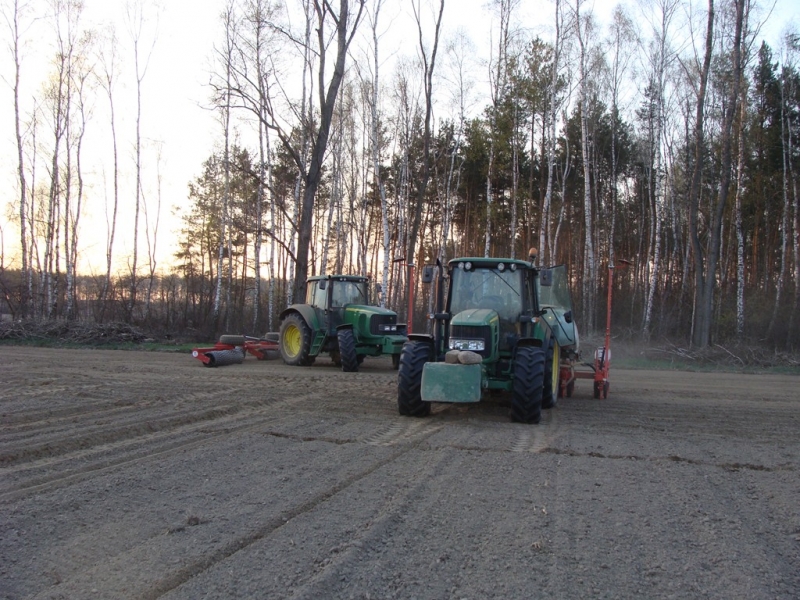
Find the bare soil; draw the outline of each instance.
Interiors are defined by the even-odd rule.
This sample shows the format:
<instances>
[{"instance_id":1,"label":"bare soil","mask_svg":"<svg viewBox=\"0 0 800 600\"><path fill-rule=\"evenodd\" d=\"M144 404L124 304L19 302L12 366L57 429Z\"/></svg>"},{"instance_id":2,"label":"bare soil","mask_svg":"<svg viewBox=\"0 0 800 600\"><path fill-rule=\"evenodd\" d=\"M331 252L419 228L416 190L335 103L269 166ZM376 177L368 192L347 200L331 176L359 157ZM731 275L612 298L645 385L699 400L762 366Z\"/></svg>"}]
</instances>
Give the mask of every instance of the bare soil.
<instances>
[{"instance_id":1,"label":"bare soil","mask_svg":"<svg viewBox=\"0 0 800 600\"><path fill-rule=\"evenodd\" d=\"M323 358L307 369L247 357L244 363L210 370L187 354L1 347L0 359L0 598L172 598L431 598L705 598L792 599L800 597L800 377L612 369L610 399L592 400L591 381L578 381L573 398L564 398L533 427L508 422L508 399L500 395L475 406L436 405L431 416L420 420L396 414L396 375L387 359L367 359L359 373L342 373Z\"/></svg>"}]
</instances>

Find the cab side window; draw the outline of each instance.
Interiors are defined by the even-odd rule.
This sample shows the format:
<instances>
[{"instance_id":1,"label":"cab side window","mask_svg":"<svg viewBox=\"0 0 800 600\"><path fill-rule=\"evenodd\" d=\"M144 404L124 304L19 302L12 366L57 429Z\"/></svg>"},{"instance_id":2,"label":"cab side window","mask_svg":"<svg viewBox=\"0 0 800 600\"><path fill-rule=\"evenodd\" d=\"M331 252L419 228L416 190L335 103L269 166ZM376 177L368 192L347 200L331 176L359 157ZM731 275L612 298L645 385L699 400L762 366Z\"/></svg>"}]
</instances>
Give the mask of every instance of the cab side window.
<instances>
[{"instance_id":1,"label":"cab side window","mask_svg":"<svg viewBox=\"0 0 800 600\"><path fill-rule=\"evenodd\" d=\"M317 307L322 309L326 309L326 297L327 289L322 289L317 287L315 296L313 304Z\"/></svg>"},{"instance_id":2,"label":"cab side window","mask_svg":"<svg viewBox=\"0 0 800 600\"><path fill-rule=\"evenodd\" d=\"M306 291L306 304L315 305L315 297L317 290L317 281L309 282L308 283Z\"/></svg>"}]
</instances>

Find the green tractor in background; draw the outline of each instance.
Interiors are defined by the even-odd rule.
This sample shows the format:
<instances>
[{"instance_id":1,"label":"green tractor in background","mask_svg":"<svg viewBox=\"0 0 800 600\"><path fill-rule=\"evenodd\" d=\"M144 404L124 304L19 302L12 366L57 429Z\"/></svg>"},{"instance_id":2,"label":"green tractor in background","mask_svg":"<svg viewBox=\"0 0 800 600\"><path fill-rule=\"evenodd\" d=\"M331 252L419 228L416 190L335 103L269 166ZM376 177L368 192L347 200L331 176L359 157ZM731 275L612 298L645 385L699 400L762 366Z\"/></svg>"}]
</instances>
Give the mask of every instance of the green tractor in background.
<instances>
[{"instance_id":1,"label":"green tractor in background","mask_svg":"<svg viewBox=\"0 0 800 600\"><path fill-rule=\"evenodd\" d=\"M485 391L497 390L511 392L511 420L526 423L539 423L542 408L554 407L560 394L560 358L577 355L578 335L573 320L566 271L563 266L544 269L535 266L533 250L530 261L501 258L460 258L449 261L446 271L441 264L426 267L423 273L423 282L431 282L437 269L436 302L432 335L412 334L402 350L398 376L398 407L401 415L422 417L429 414L432 402L471 403L480 401Z\"/></svg>"},{"instance_id":2,"label":"green tractor in background","mask_svg":"<svg viewBox=\"0 0 800 600\"><path fill-rule=\"evenodd\" d=\"M279 349L284 362L289 365L310 366L321 353L328 353L335 364L340 365L344 372L356 372L366 356L391 355L394 369L398 368L403 345L407 341L405 324L398 324L395 312L369 304L369 292L370 282L367 277L343 275L311 276L306 282L306 303L291 305L280 313L281 321Z\"/></svg>"}]
</instances>

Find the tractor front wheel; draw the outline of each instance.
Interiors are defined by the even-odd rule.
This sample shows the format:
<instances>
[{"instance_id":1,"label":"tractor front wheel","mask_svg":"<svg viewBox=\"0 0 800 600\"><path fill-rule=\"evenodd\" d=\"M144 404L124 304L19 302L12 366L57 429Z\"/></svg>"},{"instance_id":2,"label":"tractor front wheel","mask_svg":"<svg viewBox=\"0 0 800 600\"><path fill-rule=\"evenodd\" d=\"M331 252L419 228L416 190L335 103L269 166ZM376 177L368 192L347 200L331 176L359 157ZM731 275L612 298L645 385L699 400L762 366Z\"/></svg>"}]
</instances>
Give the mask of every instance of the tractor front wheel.
<instances>
[{"instance_id":1,"label":"tractor front wheel","mask_svg":"<svg viewBox=\"0 0 800 600\"><path fill-rule=\"evenodd\" d=\"M301 315L297 313L292 313L285 318L281 326L279 347L281 356L286 364L294 366L309 366L313 361L313 357L309 356L311 347L312 333L311 329Z\"/></svg>"},{"instance_id":2,"label":"tractor front wheel","mask_svg":"<svg viewBox=\"0 0 800 600\"><path fill-rule=\"evenodd\" d=\"M432 351L430 344L418 341L409 341L404 344L400 355L398 371L398 407L400 415L422 417L427 416L431 409L430 403L422 401L421 394L421 383L424 364L431 359Z\"/></svg>"},{"instance_id":3,"label":"tractor front wheel","mask_svg":"<svg viewBox=\"0 0 800 600\"><path fill-rule=\"evenodd\" d=\"M551 337L546 356L542 403L542 409L548 409L553 408L556 404L558 399L560 382L559 377L560 373L559 360L560 349L557 342Z\"/></svg>"},{"instance_id":4,"label":"tractor front wheel","mask_svg":"<svg viewBox=\"0 0 800 600\"><path fill-rule=\"evenodd\" d=\"M532 346L522 346L517 349L514 365L514 375L512 393L511 420L530 424L539 422L541 417L542 397L545 372L545 353L543 349Z\"/></svg>"},{"instance_id":5,"label":"tractor front wheel","mask_svg":"<svg viewBox=\"0 0 800 600\"><path fill-rule=\"evenodd\" d=\"M343 372L357 372L359 364L354 333L352 329L340 329L337 333L341 366Z\"/></svg>"}]
</instances>

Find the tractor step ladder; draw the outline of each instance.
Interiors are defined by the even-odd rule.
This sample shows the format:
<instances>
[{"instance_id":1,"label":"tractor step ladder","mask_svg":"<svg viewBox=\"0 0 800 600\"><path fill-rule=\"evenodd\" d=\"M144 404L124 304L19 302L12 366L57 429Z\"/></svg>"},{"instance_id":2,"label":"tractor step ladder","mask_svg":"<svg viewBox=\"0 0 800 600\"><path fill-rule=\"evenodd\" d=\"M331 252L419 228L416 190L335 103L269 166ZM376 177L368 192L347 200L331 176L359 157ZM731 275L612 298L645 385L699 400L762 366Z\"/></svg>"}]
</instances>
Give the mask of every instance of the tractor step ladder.
<instances>
[{"instance_id":1,"label":"tractor step ladder","mask_svg":"<svg viewBox=\"0 0 800 600\"><path fill-rule=\"evenodd\" d=\"M310 352L310 356L317 356L324 343L327 336L325 331L319 330L313 340L311 346Z\"/></svg>"}]
</instances>

